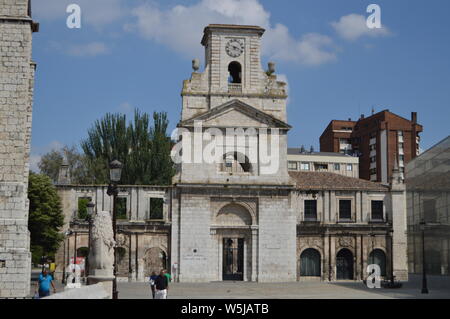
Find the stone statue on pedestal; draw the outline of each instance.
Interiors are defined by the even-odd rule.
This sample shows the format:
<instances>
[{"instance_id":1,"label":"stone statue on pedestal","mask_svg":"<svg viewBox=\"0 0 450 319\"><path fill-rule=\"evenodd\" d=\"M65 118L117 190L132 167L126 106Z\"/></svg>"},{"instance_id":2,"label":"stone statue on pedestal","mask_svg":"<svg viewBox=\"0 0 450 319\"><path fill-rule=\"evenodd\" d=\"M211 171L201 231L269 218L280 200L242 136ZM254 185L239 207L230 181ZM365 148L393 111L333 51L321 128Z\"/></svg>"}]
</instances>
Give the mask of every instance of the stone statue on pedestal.
<instances>
[{"instance_id":1,"label":"stone statue on pedestal","mask_svg":"<svg viewBox=\"0 0 450 319\"><path fill-rule=\"evenodd\" d=\"M105 210L94 215L91 232L91 245L89 251L89 271L88 284L95 284L101 282L106 286L111 286L111 292L112 290L112 282L114 278L114 249L116 245L113 234L112 219L110 213Z\"/></svg>"}]
</instances>

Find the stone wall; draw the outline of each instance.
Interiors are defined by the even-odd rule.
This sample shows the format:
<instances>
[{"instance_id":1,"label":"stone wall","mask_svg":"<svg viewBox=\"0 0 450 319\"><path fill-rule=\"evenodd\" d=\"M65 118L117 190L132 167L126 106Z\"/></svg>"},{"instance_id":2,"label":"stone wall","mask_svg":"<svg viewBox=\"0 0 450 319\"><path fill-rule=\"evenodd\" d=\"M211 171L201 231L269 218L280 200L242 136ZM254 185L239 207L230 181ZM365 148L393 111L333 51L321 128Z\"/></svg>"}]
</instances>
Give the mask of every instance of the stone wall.
<instances>
[{"instance_id":1,"label":"stone wall","mask_svg":"<svg viewBox=\"0 0 450 319\"><path fill-rule=\"evenodd\" d=\"M146 186L128 186L124 185L119 187L119 197L127 198L127 219L118 219L118 246L124 249L125 254L119 265L119 277L127 277L131 281L144 281L150 270L149 259L153 259L154 255L160 251L165 254L167 265L170 259L170 229L169 222L171 201L170 197L171 191L168 187ZM75 236L77 249L88 246L88 221L78 220L78 198L90 198L96 204L96 211L112 211L112 199L107 194L107 185L57 185L58 196L60 196L65 223L60 232L72 231L61 244L56 255L57 268L56 275L57 280L62 280L63 265L67 266L71 257L75 254ZM163 219L150 220L150 198L163 199ZM151 271L161 270L154 267Z\"/></svg>"},{"instance_id":2,"label":"stone wall","mask_svg":"<svg viewBox=\"0 0 450 319\"><path fill-rule=\"evenodd\" d=\"M31 127L32 102L35 66L31 60L32 32L32 22L28 15L28 0L3 0L0 4L0 297L23 297L28 296L31 267L31 256L29 250L28 213L29 204L27 196Z\"/></svg>"}]
</instances>

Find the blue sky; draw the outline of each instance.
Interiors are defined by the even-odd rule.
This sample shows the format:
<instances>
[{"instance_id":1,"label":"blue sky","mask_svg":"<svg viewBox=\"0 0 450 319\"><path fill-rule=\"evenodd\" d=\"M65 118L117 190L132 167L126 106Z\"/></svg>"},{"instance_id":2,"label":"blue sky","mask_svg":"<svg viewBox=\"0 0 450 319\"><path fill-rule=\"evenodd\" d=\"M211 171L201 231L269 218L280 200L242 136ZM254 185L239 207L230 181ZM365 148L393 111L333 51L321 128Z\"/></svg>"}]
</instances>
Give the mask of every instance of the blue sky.
<instances>
[{"instance_id":1,"label":"blue sky","mask_svg":"<svg viewBox=\"0 0 450 319\"><path fill-rule=\"evenodd\" d=\"M236 23L260 25L267 29L263 45L263 68L270 59L277 63L277 73L287 80L289 88L288 121L293 127L289 135L289 146L296 147L313 145L318 151L320 134L332 119L357 119L360 114L370 115L372 107L377 111L387 109L409 119L412 111L418 112L419 123L424 126L421 147L425 150L449 135L450 105L450 18L450 0L419 1L403 0L388 1L336 0L177 0L153 1L135 0L33 0L33 16L40 24L40 32L34 35L33 57L38 65L36 76L32 136L32 167L36 167L39 156L55 147L78 144L94 121L108 112L121 112L131 115L134 107L150 113L157 111L168 111L172 131L180 118L182 81L191 77L191 59L198 57L203 61L203 52L200 43L203 27L209 23ZM371 2L381 6L382 29L370 31L363 23L368 15L366 8ZM78 3L82 10L82 29L68 29L66 8L69 3Z\"/></svg>"}]
</instances>

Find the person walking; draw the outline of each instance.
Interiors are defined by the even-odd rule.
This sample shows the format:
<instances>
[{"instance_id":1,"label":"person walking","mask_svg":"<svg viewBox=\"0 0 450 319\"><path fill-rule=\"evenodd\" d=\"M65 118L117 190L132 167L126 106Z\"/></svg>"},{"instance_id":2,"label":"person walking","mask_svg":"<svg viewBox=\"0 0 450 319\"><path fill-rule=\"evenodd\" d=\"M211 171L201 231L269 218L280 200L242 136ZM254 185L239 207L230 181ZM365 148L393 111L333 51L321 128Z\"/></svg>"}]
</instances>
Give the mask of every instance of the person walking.
<instances>
[{"instance_id":1,"label":"person walking","mask_svg":"<svg viewBox=\"0 0 450 319\"><path fill-rule=\"evenodd\" d=\"M168 272L165 268L164 270L164 275L167 280L167 286L168 284L168 287L171 282L172 278L170 273L168 273Z\"/></svg>"},{"instance_id":2,"label":"person walking","mask_svg":"<svg viewBox=\"0 0 450 319\"><path fill-rule=\"evenodd\" d=\"M51 285L53 289L53 293L56 293L56 289L53 282L53 278L48 272L48 268L45 268L39 276L38 282L36 286L36 289L35 294L39 293L39 298L50 296L50 285Z\"/></svg>"},{"instance_id":3,"label":"person walking","mask_svg":"<svg viewBox=\"0 0 450 319\"><path fill-rule=\"evenodd\" d=\"M156 289L155 286L155 282L158 276L156 273L157 272L152 272L151 276L150 277L150 283L152 294L153 299L155 299L155 293Z\"/></svg>"},{"instance_id":4,"label":"person walking","mask_svg":"<svg viewBox=\"0 0 450 319\"><path fill-rule=\"evenodd\" d=\"M159 275L155 280L155 299L167 299L168 283L167 277L165 275L164 270L161 270Z\"/></svg>"},{"instance_id":5,"label":"person walking","mask_svg":"<svg viewBox=\"0 0 450 319\"><path fill-rule=\"evenodd\" d=\"M49 271L50 269L50 276L51 274L52 278L55 278L54 273L55 275L56 267L57 267L55 262L53 260L50 264Z\"/></svg>"},{"instance_id":6,"label":"person walking","mask_svg":"<svg viewBox=\"0 0 450 319\"><path fill-rule=\"evenodd\" d=\"M168 272L165 268L164 270L164 274L168 281L168 284L171 282L172 278L171 274L169 273Z\"/></svg>"}]
</instances>

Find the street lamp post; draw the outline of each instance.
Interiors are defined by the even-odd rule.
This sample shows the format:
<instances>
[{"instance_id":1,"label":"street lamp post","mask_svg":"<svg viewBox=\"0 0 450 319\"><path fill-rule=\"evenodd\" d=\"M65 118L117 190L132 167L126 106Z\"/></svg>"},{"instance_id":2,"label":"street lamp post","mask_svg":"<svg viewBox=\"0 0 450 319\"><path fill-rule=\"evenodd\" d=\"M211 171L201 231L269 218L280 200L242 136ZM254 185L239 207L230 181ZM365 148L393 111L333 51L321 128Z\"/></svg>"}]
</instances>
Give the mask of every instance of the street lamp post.
<instances>
[{"instance_id":1,"label":"street lamp post","mask_svg":"<svg viewBox=\"0 0 450 319\"><path fill-rule=\"evenodd\" d=\"M118 189L117 185L121 178L121 174L123 166L122 163L117 160L115 160L110 163L109 167L110 171L110 183L108 187L107 193L109 196L113 196L113 204L112 221L114 241L116 241L116 199L118 195ZM117 282L117 250L118 249L114 248L114 269L113 292L113 299L118 299Z\"/></svg>"},{"instance_id":2,"label":"street lamp post","mask_svg":"<svg viewBox=\"0 0 450 319\"><path fill-rule=\"evenodd\" d=\"M67 254L69 254L70 253L69 248L70 248L69 246L70 242L69 241L68 236L72 234L72 232L73 231L69 230L64 233L65 237L64 238L63 257L63 261L62 284L65 284L66 282L66 266L67 268L66 261L66 244L65 242L67 238L68 245L67 250Z\"/></svg>"},{"instance_id":3,"label":"street lamp post","mask_svg":"<svg viewBox=\"0 0 450 319\"><path fill-rule=\"evenodd\" d=\"M78 235L77 231L74 231L75 236L74 249L74 255L73 259L74 269L76 269L77 259L77 233Z\"/></svg>"},{"instance_id":4,"label":"street lamp post","mask_svg":"<svg viewBox=\"0 0 450 319\"><path fill-rule=\"evenodd\" d=\"M394 279L394 236L394 232L393 227L390 231L391 250L390 267L390 273L391 271L390 277L390 281L391 287L393 287L395 286Z\"/></svg>"},{"instance_id":5,"label":"street lamp post","mask_svg":"<svg viewBox=\"0 0 450 319\"><path fill-rule=\"evenodd\" d=\"M420 226L422 233L422 271L423 269L422 275L423 273L422 280L422 288L421 293L423 294L427 294L429 293L427 285L426 268L425 246L425 229L426 223L424 219L422 219L421 223L420 221Z\"/></svg>"},{"instance_id":6,"label":"street lamp post","mask_svg":"<svg viewBox=\"0 0 450 319\"><path fill-rule=\"evenodd\" d=\"M88 234L88 255L87 259L89 258L89 253L91 249L91 239L92 221L95 208L95 204L91 201L87 204L87 217L89 225ZM87 260L85 262L85 277L87 278L89 274L89 262L86 262Z\"/></svg>"}]
</instances>

